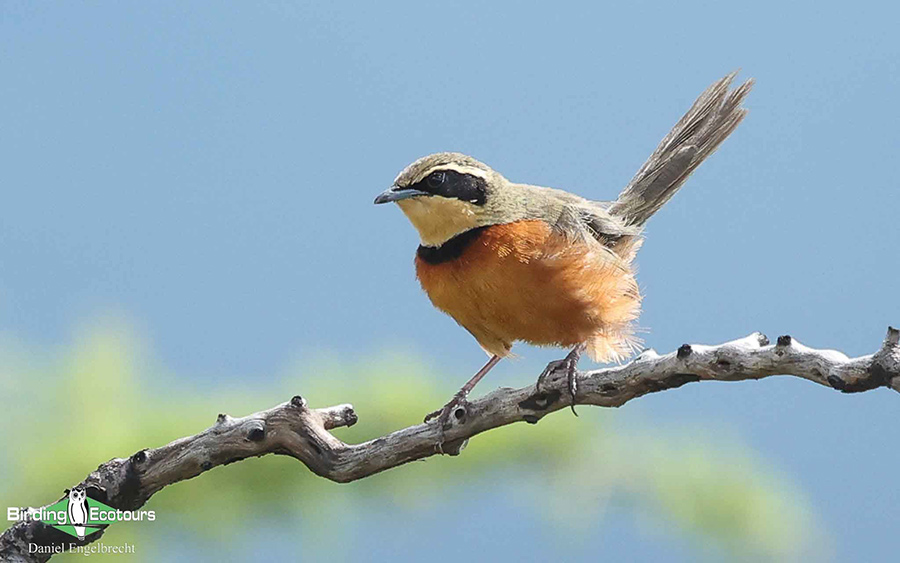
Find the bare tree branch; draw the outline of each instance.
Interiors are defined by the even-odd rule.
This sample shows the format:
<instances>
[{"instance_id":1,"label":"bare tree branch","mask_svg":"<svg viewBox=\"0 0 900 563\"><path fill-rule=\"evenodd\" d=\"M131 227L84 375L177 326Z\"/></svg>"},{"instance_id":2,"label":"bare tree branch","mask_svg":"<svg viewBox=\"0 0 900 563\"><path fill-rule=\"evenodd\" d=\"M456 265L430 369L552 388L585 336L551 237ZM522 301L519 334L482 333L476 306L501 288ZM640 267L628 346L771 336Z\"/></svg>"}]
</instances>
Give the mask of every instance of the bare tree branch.
<instances>
[{"instance_id":1,"label":"bare tree branch","mask_svg":"<svg viewBox=\"0 0 900 563\"><path fill-rule=\"evenodd\" d=\"M436 421L406 428L358 445L345 444L328 431L358 422L351 404L314 409L300 395L278 406L240 418L220 414L214 426L196 435L182 438L160 448L142 450L127 458L116 458L100 466L78 485L91 497L117 509L136 510L161 488L196 476L217 466L271 453L295 457L316 474L337 482L349 482L438 453L458 455L471 437L485 431L519 421L537 423L543 416L568 406L571 399L562 373L550 377L539 393L533 384L519 389L501 388L456 410L441 434ZM900 392L900 331L890 327L883 345L877 353L852 359L838 351L810 349L788 336L779 337L774 346L760 333L715 346L683 345L677 351L661 356L650 349L627 364L578 374L577 404L617 407L634 398L703 380L733 381L754 380L775 375L792 375L851 394L884 386ZM80 541L38 521L19 522L0 535L0 561L46 561L51 555L29 553L29 545L58 546L82 545L99 539L101 532Z\"/></svg>"}]
</instances>

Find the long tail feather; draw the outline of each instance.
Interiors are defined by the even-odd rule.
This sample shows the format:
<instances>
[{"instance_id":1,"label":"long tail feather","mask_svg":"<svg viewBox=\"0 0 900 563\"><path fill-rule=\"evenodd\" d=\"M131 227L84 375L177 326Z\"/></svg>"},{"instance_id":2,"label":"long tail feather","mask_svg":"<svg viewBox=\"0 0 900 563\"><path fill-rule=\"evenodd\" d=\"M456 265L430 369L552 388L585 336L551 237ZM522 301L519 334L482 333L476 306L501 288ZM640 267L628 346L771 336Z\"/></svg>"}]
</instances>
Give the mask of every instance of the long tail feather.
<instances>
[{"instance_id":1,"label":"long tail feather","mask_svg":"<svg viewBox=\"0 0 900 563\"><path fill-rule=\"evenodd\" d=\"M748 112L740 105L753 86L753 79L748 80L736 88L729 89L737 72L730 74L716 82L700 95L693 105L663 140L611 206L609 212L624 218L628 224L641 226L675 194L690 174L730 135Z\"/></svg>"}]
</instances>

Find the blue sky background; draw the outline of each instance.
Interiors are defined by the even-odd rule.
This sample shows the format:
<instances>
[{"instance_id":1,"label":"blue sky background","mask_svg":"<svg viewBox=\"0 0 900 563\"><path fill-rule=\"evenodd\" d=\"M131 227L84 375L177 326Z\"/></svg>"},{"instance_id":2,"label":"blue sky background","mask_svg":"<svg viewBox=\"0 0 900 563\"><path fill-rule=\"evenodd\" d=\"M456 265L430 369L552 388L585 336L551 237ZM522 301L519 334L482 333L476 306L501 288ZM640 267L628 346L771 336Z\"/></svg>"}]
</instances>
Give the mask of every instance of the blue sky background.
<instances>
[{"instance_id":1,"label":"blue sky background","mask_svg":"<svg viewBox=\"0 0 900 563\"><path fill-rule=\"evenodd\" d=\"M592 3L401 3L379 4L179 2L96 4L5 1L0 7L0 332L38 346L69 341L86 322L125 316L149 342L155 358L173 372L226 387L247 376L264 379L291 364L330 355L356 361L387 349L413 353L454 376L442 382L450 396L485 356L467 333L432 308L414 280L412 260L418 237L398 209L372 206L372 199L414 158L443 149L475 155L513 180L565 188L595 199L612 199L692 101L709 83L737 67L757 80L745 122L649 225L647 242L639 256L647 345L668 352L684 342L716 343L760 330L772 337L788 332L810 346L838 348L853 356L876 351L888 325L900 323L897 219L900 197L894 166L900 144L900 43L895 29L900 13L895 3L764 2ZM736 436L799 485L819 515L838 560L885 558L895 550L898 397L885 390L848 397L804 382L785 379L742 384L699 384L641 399L620 411L619 425L634 421L667 429L702 427L712 436ZM527 384L557 352L521 347L519 360L502 364L482 386ZM485 554L495 545L494 514L480 514L462 536ZM634 527L610 517L601 535L611 553L629 554ZM692 557L676 537L642 538L647 556ZM524 524L502 531L507 550L535 533Z\"/></svg>"}]
</instances>

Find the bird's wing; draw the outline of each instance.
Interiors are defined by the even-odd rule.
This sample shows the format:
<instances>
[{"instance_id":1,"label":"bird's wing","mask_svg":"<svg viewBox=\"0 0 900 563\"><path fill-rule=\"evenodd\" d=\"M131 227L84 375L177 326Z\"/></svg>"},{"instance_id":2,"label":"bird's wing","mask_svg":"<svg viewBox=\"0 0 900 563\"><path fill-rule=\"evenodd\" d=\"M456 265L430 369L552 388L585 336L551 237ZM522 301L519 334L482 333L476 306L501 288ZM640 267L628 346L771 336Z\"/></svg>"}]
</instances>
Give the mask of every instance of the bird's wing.
<instances>
[{"instance_id":1,"label":"bird's wing","mask_svg":"<svg viewBox=\"0 0 900 563\"><path fill-rule=\"evenodd\" d=\"M563 235L572 242L598 243L602 246L614 250L622 239L639 235L641 231L641 226L628 224L622 216L613 214L607 211L612 202L602 202L589 200L582 197L559 189L536 186L521 185L521 189L526 190L526 197L520 199L523 209L520 217L524 219L543 219L557 232Z\"/></svg>"},{"instance_id":2,"label":"bird's wing","mask_svg":"<svg viewBox=\"0 0 900 563\"><path fill-rule=\"evenodd\" d=\"M568 197L562 206L555 227L573 238L590 238L599 242L604 246L611 247L624 237L640 235L640 227L626 224L621 217L613 215L607 211L608 203L592 201L563 192Z\"/></svg>"}]
</instances>

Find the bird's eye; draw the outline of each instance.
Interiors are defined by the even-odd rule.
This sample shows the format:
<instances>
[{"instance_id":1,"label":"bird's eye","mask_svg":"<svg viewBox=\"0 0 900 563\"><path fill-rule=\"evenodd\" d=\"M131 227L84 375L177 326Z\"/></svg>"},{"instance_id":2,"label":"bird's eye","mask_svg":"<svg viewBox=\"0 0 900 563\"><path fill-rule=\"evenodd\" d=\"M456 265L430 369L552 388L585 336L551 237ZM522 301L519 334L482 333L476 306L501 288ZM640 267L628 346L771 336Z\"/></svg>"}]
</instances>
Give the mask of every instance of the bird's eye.
<instances>
[{"instance_id":1,"label":"bird's eye","mask_svg":"<svg viewBox=\"0 0 900 563\"><path fill-rule=\"evenodd\" d=\"M427 181L428 186L432 188L436 188L442 185L446 180L446 173L443 171L437 171L432 173L428 176Z\"/></svg>"}]
</instances>

